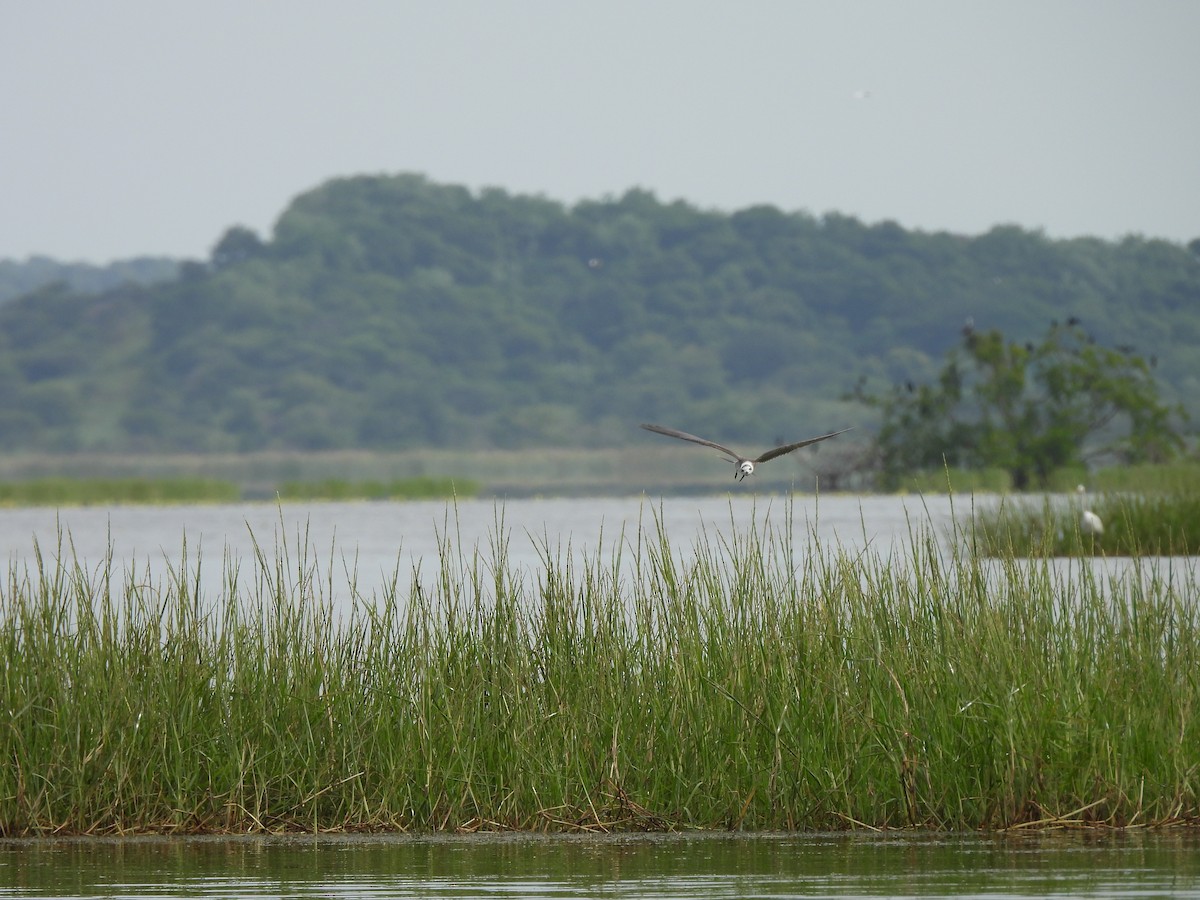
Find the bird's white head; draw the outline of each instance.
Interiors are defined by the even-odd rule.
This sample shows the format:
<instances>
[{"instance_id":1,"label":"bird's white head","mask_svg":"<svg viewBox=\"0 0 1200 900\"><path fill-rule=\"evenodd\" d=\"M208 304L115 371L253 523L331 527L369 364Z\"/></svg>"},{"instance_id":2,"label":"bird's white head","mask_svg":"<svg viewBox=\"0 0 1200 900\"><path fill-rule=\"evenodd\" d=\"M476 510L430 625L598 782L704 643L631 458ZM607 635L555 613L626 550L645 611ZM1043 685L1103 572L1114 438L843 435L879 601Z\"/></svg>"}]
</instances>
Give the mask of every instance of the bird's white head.
<instances>
[{"instance_id":1,"label":"bird's white head","mask_svg":"<svg viewBox=\"0 0 1200 900\"><path fill-rule=\"evenodd\" d=\"M734 476L740 480L754 473L754 463L749 460L742 460L738 466L738 471Z\"/></svg>"}]
</instances>

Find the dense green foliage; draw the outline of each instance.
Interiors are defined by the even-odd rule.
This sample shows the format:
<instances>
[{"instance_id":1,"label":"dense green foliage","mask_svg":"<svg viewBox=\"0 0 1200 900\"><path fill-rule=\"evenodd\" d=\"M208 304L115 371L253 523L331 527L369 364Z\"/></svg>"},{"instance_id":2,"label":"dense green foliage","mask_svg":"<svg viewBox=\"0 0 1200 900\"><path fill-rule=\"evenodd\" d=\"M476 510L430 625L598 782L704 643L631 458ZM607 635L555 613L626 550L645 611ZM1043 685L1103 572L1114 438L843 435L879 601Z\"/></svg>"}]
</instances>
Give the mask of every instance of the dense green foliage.
<instances>
[{"instance_id":1,"label":"dense green foliage","mask_svg":"<svg viewBox=\"0 0 1200 900\"><path fill-rule=\"evenodd\" d=\"M534 574L512 569L503 534L481 555L442 545L440 568L337 613L313 561L260 550L254 567L228 565L223 585L202 587L186 561L160 585L147 585L137 572L89 571L60 552L0 585L0 702L9 713L0 741L0 835L147 830L491 829L584 830L699 828L824 830L863 827L993 828L1037 824L1170 824L1200 817L1200 637L1194 569L1166 576L1138 563L1111 585L1038 559L989 561L960 548L947 553L919 531L898 557L814 546L798 553L788 520L679 549L659 526L632 536L609 561L600 547L580 559L549 550Z\"/></svg>"},{"instance_id":2,"label":"dense green foliage","mask_svg":"<svg viewBox=\"0 0 1200 900\"><path fill-rule=\"evenodd\" d=\"M1200 397L1200 257L1187 247L1157 240L1055 240L1006 225L976 237L920 233L832 214L819 217L761 206L726 214L660 201L644 190L569 207L543 198L433 184L418 175L337 179L297 198L279 219L269 240L233 227L216 243L210 261L186 263L172 283L122 286L96 295L53 285L0 305L0 450L246 451L266 448L619 446L634 440L638 421L658 421L748 444L863 423L870 412L840 399L861 375L874 387L930 378L968 315L1023 342L1053 320L1077 315L1107 346L1131 340L1156 360L1168 400Z\"/></svg>"},{"instance_id":3,"label":"dense green foliage","mask_svg":"<svg viewBox=\"0 0 1200 900\"><path fill-rule=\"evenodd\" d=\"M1181 407L1173 409L1160 401L1159 387L1146 360L1129 349L1112 349L1098 344L1074 319L1065 325L1054 323L1039 343L1009 341L997 330L981 333L965 326L962 347L949 353L936 382L918 385L908 381L880 398L858 390L858 398L883 410L883 423L875 442L885 488L896 488L916 473L943 472L947 467L981 471L998 469L1008 473L1015 489L1050 488L1052 479L1064 469L1087 470L1088 455L1123 464L1167 462L1183 448Z\"/></svg>"}]
</instances>

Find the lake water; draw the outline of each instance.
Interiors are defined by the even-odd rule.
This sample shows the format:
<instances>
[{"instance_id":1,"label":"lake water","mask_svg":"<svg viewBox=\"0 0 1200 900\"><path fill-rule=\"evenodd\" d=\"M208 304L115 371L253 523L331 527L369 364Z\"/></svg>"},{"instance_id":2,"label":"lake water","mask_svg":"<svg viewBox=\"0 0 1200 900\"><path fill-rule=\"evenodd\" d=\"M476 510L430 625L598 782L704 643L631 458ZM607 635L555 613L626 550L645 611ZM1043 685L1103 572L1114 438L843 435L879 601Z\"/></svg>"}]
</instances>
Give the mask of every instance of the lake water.
<instances>
[{"instance_id":1,"label":"lake water","mask_svg":"<svg viewBox=\"0 0 1200 900\"><path fill-rule=\"evenodd\" d=\"M294 561L304 553L333 584L336 595L348 593L349 572L355 572L358 592L367 598L399 571L401 587L406 587L414 565L429 573L438 571L439 545L448 539L453 549L469 557L476 548L489 560L497 536L506 536L509 563L529 570L540 567L545 551L596 554L607 561L619 541L632 539L641 527L652 533L657 515L675 547L688 548L702 533L713 539L765 521L782 528L790 512L796 544L807 545L812 534L821 542L886 548L923 524L944 532L955 511L949 498L853 496L774 498L742 496L653 499L639 497L588 499L461 500L457 501L258 504L0 509L0 556L19 571L35 565L35 544L47 560L61 555L97 572L111 547L116 573L132 569L141 577L148 569L154 579L180 565L186 540L190 572L199 557L205 583L219 587L221 570L228 558L248 572L257 542L271 561L282 550ZM970 500L959 498L960 514L970 515Z\"/></svg>"},{"instance_id":2,"label":"lake water","mask_svg":"<svg viewBox=\"0 0 1200 900\"><path fill-rule=\"evenodd\" d=\"M285 554L293 571L302 558L319 573L318 583L337 605L354 594L369 599L397 576L401 591L407 589L414 567L431 576L439 570L439 548L448 542L453 557L470 558L477 549L484 561L490 561L498 538L506 542L507 561L514 569L537 571L548 551L552 559L586 554L608 563L619 543L628 545L642 529L653 535L656 519L662 522L674 548L683 553L700 539L715 547L733 534L766 524L781 534L790 515L793 543L801 554L814 545L887 553L909 546L909 537L929 528L946 545L953 520L970 518L972 510L998 502L995 497L801 496L756 496L748 494L712 497L482 500L439 501L140 506L0 509L0 561L6 560L10 572L36 572L36 549L49 564L60 557L73 566L76 562L93 576L103 571L109 553L118 583L131 576L141 583L160 584L171 570L179 572L186 544L187 574L202 573L201 585L219 592L226 565L237 564L243 577L252 571L256 544L271 563ZM1090 560L1083 562L1098 574L1120 572L1122 560Z\"/></svg>"},{"instance_id":3,"label":"lake water","mask_svg":"<svg viewBox=\"0 0 1200 900\"><path fill-rule=\"evenodd\" d=\"M1133 831L988 836L972 835L938 836L900 832L884 835L660 835L559 837L489 836L418 838L403 836L218 839L161 839L0 842L0 897L157 897L644 898L935 897L984 898L1085 896L1099 898L1200 897L1200 836L1193 832L1148 833Z\"/></svg>"}]
</instances>

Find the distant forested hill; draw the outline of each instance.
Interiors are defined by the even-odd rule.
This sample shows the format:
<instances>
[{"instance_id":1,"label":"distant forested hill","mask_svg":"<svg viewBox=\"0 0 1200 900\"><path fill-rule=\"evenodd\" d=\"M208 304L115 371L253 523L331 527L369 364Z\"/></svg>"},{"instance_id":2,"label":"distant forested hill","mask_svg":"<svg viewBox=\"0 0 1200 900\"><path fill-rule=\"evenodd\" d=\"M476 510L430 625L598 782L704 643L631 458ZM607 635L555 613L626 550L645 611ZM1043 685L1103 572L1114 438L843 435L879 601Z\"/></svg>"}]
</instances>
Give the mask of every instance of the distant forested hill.
<instances>
[{"instance_id":1,"label":"distant forested hill","mask_svg":"<svg viewBox=\"0 0 1200 900\"><path fill-rule=\"evenodd\" d=\"M1018 338L1041 335L1051 320L1078 317L1104 343L1133 345L1155 361L1167 395L1196 409L1200 392L1200 246L1141 239L1057 241L1007 225L974 237L906 231L893 223L871 225L840 215L813 216L762 206L725 214L662 201L643 191L569 207L543 198L437 184L415 175L337 179L295 199L266 240L243 228L229 229L206 262L185 263L173 281L119 285L97 293L60 282L0 304L0 449L135 449L200 451L341 447L619 445L636 439L636 422L653 420L750 444L868 421L868 411L840 399L862 375L875 384L931 378L967 318Z\"/></svg>"},{"instance_id":2,"label":"distant forested hill","mask_svg":"<svg viewBox=\"0 0 1200 900\"><path fill-rule=\"evenodd\" d=\"M179 265L177 260L160 257L143 257L115 262L103 266L84 263L65 263L42 256L35 256L23 261L0 259L0 303L56 282L63 282L75 290L87 293L96 293L113 288L128 282L147 284L171 280L177 276Z\"/></svg>"}]
</instances>

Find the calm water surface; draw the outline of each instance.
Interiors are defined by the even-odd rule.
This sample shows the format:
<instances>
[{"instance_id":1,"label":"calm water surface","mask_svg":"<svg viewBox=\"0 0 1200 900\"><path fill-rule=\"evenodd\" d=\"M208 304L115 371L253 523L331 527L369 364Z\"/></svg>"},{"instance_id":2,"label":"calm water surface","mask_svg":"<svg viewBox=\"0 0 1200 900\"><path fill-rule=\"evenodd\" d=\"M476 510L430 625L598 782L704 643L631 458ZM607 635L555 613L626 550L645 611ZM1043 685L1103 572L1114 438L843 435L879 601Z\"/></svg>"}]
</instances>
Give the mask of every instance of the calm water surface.
<instances>
[{"instance_id":1,"label":"calm water surface","mask_svg":"<svg viewBox=\"0 0 1200 900\"><path fill-rule=\"evenodd\" d=\"M285 555L293 571L303 561L317 573L320 587L338 602L355 593L368 599L397 576L400 589L406 589L415 568L432 576L439 568L439 547L448 546L452 557L470 559L477 550L485 563L495 558L497 543L504 543L507 562L515 569L537 571L546 557L578 559L582 553L607 564L619 545L628 548L642 530L651 535L661 520L674 548L685 553L698 539L718 548L722 541L753 526L785 534L789 517L793 544L802 555L814 546L905 553L911 535L930 529L945 546L954 519L969 520L972 510L998 502L995 497L797 496L793 498L742 496L649 499L645 497L492 501L381 502L143 506L0 509L0 558L12 572L36 571L36 551L50 564L61 559L94 575L103 572L111 550L111 570L119 581L131 576L143 583L157 583L184 564L192 582L199 571L203 588L219 592L227 565L236 564L243 576L252 570L256 545L271 563ZM1100 572L1121 569L1121 562L1088 562Z\"/></svg>"},{"instance_id":2,"label":"calm water surface","mask_svg":"<svg viewBox=\"0 0 1200 900\"><path fill-rule=\"evenodd\" d=\"M1013 837L901 835L834 835L796 836L659 836L548 838L475 836L423 839L410 837L98 840L15 842L0 845L0 897L175 897L610 898L955 897L980 898L1089 896L1103 898L1200 897L1200 836L1194 833L1129 833L1045 834Z\"/></svg>"},{"instance_id":3,"label":"calm water surface","mask_svg":"<svg viewBox=\"0 0 1200 900\"><path fill-rule=\"evenodd\" d=\"M194 586L199 575L201 595L219 596L227 570L238 568L240 589L253 588L256 545L273 569L277 559L285 557L289 574L304 567L322 597L346 608L353 599L372 601L391 582L405 595L416 570L424 582L438 574L441 547L469 565L477 551L484 565L497 558L499 545L511 571L537 575L547 557L556 562L588 556L608 568L618 547L627 562L639 532L651 536L661 521L675 551L685 555L699 540L717 551L726 540L753 527L783 536L790 533L798 557L820 546L907 556L913 534L934 533L943 549L950 547L953 523L1000 501L995 497L799 496L792 497L743 494L711 497L482 500L439 501L142 506L0 509L0 561L14 574L37 573L37 551L51 568L58 561L81 566L95 582L109 566L115 582L161 585L181 571ZM1126 577L1129 559L1063 560L1055 563L1071 578L1083 568L1102 580ZM1142 578L1166 567L1194 572L1197 559L1143 563Z\"/></svg>"},{"instance_id":4,"label":"calm water surface","mask_svg":"<svg viewBox=\"0 0 1200 900\"><path fill-rule=\"evenodd\" d=\"M272 561L279 552L314 563L337 595L347 593L352 579L361 595L369 596L398 572L405 588L415 565L430 574L438 570L439 546L448 541L452 550L469 558L477 548L485 561L493 558L498 537L507 540L507 559L512 566L539 569L546 553L586 553L608 561L619 543L629 544L643 527L652 534L658 517L675 547L686 549L702 534L714 540L757 523L783 528L790 514L795 544L807 547L812 538L853 548L869 545L885 548L923 525L944 531L953 519L952 501L946 497L910 498L865 496L759 498L752 496L656 499L638 497L496 501L257 504L0 509L0 556L18 571L35 568L35 546L45 558L77 561L91 573L101 570L111 547L114 571L161 577L169 567L178 570L187 547L188 572L200 567L206 583L217 589L226 560L240 562L243 573L250 568L256 543ZM970 515L970 500L958 499L960 513Z\"/></svg>"}]
</instances>

